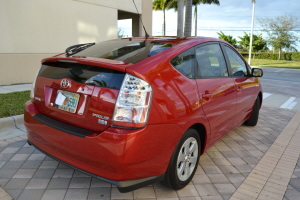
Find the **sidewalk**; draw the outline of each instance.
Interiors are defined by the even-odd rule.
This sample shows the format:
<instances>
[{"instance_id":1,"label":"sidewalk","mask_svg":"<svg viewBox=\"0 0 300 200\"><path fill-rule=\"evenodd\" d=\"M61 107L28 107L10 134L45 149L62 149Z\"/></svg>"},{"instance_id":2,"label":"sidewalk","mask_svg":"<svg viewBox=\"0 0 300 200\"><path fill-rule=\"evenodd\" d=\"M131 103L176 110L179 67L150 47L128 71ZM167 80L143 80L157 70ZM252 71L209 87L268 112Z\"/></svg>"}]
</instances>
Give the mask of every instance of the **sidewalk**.
<instances>
[{"instance_id":1,"label":"sidewalk","mask_svg":"<svg viewBox=\"0 0 300 200\"><path fill-rule=\"evenodd\" d=\"M12 85L4 86L0 86L0 94L10 93L13 92L22 91L31 90L32 84L20 84L16 85Z\"/></svg>"},{"instance_id":2,"label":"sidewalk","mask_svg":"<svg viewBox=\"0 0 300 200\"><path fill-rule=\"evenodd\" d=\"M51 159L26 143L26 134L23 140L7 142L7 145L0 145L0 185L5 191L6 198L10 196L17 200L57 200L61 199L70 200L78 199L82 200L89 199L165 199L169 200L194 199L213 200L242 199L261 199L266 200L271 199L298 200L300 195L300 161L299 156L300 150L299 146L300 140L300 113L292 110L273 108L264 106L261 111L258 125L254 127L240 126L225 137L201 156L199 167L191 183L184 189L177 191L169 190L158 183L127 193L121 193L112 185L78 172ZM0 187L0 200L2 195Z\"/></svg>"}]
</instances>

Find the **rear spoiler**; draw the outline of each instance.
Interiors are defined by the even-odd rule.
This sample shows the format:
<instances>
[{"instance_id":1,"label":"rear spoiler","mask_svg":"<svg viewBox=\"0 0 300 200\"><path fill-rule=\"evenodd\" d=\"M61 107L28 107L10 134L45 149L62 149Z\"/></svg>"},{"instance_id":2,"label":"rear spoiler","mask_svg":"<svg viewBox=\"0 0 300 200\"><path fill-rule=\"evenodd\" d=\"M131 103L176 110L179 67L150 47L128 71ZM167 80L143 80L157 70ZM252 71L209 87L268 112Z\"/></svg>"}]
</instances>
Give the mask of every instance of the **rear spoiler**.
<instances>
[{"instance_id":1,"label":"rear spoiler","mask_svg":"<svg viewBox=\"0 0 300 200\"><path fill-rule=\"evenodd\" d=\"M133 65L132 63L128 63L121 61L106 59L102 58L86 57L60 57L54 56L56 57L52 57L46 58L41 61L42 63L51 62L59 62L76 63L88 65L98 66L120 71L125 72L126 67Z\"/></svg>"}]
</instances>

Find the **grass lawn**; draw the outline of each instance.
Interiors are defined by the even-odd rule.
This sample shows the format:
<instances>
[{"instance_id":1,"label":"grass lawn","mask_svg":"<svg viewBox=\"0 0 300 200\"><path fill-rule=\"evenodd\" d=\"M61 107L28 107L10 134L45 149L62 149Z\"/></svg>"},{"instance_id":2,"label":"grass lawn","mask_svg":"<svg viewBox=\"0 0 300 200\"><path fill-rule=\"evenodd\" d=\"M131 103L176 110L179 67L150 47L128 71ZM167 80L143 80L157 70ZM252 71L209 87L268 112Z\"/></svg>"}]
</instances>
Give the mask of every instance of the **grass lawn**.
<instances>
[{"instance_id":1,"label":"grass lawn","mask_svg":"<svg viewBox=\"0 0 300 200\"><path fill-rule=\"evenodd\" d=\"M4 94L0 94L0 118L6 117L23 114L24 112L24 103L30 99L30 91L23 91L21 92L16 92Z\"/></svg>"},{"instance_id":2,"label":"grass lawn","mask_svg":"<svg viewBox=\"0 0 300 200\"><path fill-rule=\"evenodd\" d=\"M300 69L300 61L294 61L278 60L260 59L252 59L251 62L251 66L266 67L272 67L283 68L287 68Z\"/></svg>"}]
</instances>

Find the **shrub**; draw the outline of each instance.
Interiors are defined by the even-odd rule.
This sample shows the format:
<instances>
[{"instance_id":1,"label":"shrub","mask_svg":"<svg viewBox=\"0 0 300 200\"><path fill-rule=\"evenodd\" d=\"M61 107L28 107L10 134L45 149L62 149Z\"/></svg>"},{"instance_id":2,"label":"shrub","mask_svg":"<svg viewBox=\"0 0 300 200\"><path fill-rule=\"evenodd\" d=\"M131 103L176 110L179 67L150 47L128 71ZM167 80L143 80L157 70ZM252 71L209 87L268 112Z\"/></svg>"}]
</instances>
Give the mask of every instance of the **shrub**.
<instances>
[{"instance_id":1,"label":"shrub","mask_svg":"<svg viewBox=\"0 0 300 200\"><path fill-rule=\"evenodd\" d=\"M278 53L266 52L259 52L261 53L256 53L254 57L256 59L265 59L278 60ZM281 60L296 61L300 61L300 52L289 52L287 53L282 53L281 56ZM242 52L241 54L245 59L249 57L249 54L247 53Z\"/></svg>"},{"instance_id":2,"label":"shrub","mask_svg":"<svg viewBox=\"0 0 300 200\"><path fill-rule=\"evenodd\" d=\"M300 52L292 52L291 55L291 60L296 61L300 61Z\"/></svg>"}]
</instances>

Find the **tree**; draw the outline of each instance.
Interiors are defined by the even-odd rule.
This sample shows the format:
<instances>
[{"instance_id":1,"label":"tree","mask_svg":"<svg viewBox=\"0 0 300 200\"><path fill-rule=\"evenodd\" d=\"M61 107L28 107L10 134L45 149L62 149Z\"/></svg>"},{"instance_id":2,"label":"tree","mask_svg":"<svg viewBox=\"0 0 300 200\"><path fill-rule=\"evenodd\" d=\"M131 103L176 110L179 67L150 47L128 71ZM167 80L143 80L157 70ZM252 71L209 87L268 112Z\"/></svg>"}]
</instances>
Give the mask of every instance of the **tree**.
<instances>
[{"instance_id":1,"label":"tree","mask_svg":"<svg viewBox=\"0 0 300 200\"><path fill-rule=\"evenodd\" d=\"M118 38L122 38L125 37L124 32L121 28L118 28Z\"/></svg>"},{"instance_id":2,"label":"tree","mask_svg":"<svg viewBox=\"0 0 300 200\"><path fill-rule=\"evenodd\" d=\"M237 46L237 41L234 37L233 39L233 36L229 35L225 35L221 30L220 33L216 33L219 35L219 39L221 39L225 41L226 41L232 45L236 48Z\"/></svg>"},{"instance_id":3,"label":"tree","mask_svg":"<svg viewBox=\"0 0 300 200\"><path fill-rule=\"evenodd\" d=\"M262 34L258 35L253 34L253 38L252 47L253 52L257 52L267 47L267 42L262 38ZM249 33L248 35L245 31L244 33L244 36L240 37L239 35L239 39L242 40L238 42L241 46L247 49L249 49L250 43L250 38L251 34Z\"/></svg>"},{"instance_id":4,"label":"tree","mask_svg":"<svg viewBox=\"0 0 300 200\"><path fill-rule=\"evenodd\" d=\"M185 26L184 32L185 32L184 36L188 37L191 36L192 24L192 6L195 6L194 10L195 28L195 36L197 36L197 9L198 11L197 5L202 4L215 4L220 5L219 0L192 0L192 5L190 5L190 0L171 0L169 5L169 9L174 7L175 11L178 11L178 22L177 31L177 36L181 37L183 35L178 34L180 31L182 24L179 20L182 20L183 18L183 10L184 4L187 4L186 8L185 17Z\"/></svg>"},{"instance_id":5,"label":"tree","mask_svg":"<svg viewBox=\"0 0 300 200\"><path fill-rule=\"evenodd\" d=\"M279 16L275 18L273 18L267 17L258 19L259 24L263 27L262 30L268 34L268 38L267 42L275 49L277 49L279 53L278 60L282 59L281 58L281 53L283 49L293 49L299 39L294 33L293 30L299 26L300 26L300 21L299 23L298 18L290 16L291 15L282 15L284 16Z\"/></svg>"},{"instance_id":6,"label":"tree","mask_svg":"<svg viewBox=\"0 0 300 200\"><path fill-rule=\"evenodd\" d=\"M177 3L178 12L177 13L178 17L177 18L177 35L178 37L182 37L184 36L183 33L183 14L184 8L183 10L184 6L184 0L178 0Z\"/></svg>"},{"instance_id":7,"label":"tree","mask_svg":"<svg viewBox=\"0 0 300 200\"><path fill-rule=\"evenodd\" d=\"M199 4L213 4L220 5L220 4L219 0L193 0L194 9L194 13L195 27L195 36L197 36L197 20L198 8L197 8Z\"/></svg>"},{"instance_id":8,"label":"tree","mask_svg":"<svg viewBox=\"0 0 300 200\"><path fill-rule=\"evenodd\" d=\"M158 10L162 10L163 12L164 23L163 24L163 34L165 37L166 33L166 25L165 20L166 22L165 17L165 11L171 8L170 6L173 5L173 4L175 0L154 0L152 6L153 10L158 11Z\"/></svg>"},{"instance_id":9,"label":"tree","mask_svg":"<svg viewBox=\"0 0 300 200\"><path fill-rule=\"evenodd\" d=\"M186 4L185 19L184 35L185 37L189 37L191 36L192 22L192 0L186 0Z\"/></svg>"}]
</instances>

